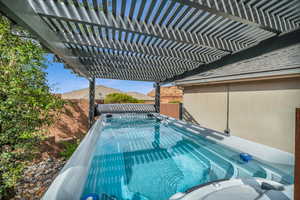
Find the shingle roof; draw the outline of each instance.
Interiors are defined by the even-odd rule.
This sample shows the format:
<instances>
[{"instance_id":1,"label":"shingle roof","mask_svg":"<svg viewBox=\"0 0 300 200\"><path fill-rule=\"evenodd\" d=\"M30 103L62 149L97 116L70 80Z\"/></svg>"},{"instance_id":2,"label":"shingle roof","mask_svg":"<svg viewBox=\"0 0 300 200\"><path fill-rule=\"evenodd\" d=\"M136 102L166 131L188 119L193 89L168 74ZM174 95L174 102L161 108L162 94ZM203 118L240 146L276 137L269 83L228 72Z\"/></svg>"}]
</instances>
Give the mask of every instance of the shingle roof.
<instances>
[{"instance_id":1,"label":"shingle roof","mask_svg":"<svg viewBox=\"0 0 300 200\"><path fill-rule=\"evenodd\" d=\"M208 82L217 77L219 82L229 77L240 79L240 75L246 75L242 78L246 78L251 75L252 77L259 74L260 77L267 76L271 75L276 72L276 75L285 75L289 70L293 69L293 73L300 73L300 45L289 46L290 47L274 51L275 52L268 53L261 56L242 61L234 64L228 65L212 70L205 72L180 80L176 81L176 85L184 84L189 82L198 80L202 82Z\"/></svg>"}]
</instances>

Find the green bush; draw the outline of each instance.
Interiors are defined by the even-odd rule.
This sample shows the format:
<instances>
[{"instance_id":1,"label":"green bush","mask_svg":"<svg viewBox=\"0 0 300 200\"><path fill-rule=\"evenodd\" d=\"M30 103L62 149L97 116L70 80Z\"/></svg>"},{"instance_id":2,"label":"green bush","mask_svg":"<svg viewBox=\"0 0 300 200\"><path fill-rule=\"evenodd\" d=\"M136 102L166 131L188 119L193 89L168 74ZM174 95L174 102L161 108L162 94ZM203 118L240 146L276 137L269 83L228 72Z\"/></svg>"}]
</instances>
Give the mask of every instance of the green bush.
<instances>
[{"instance_id":1,"label":"green bush","mask_svg":"<svg viewBox=\"0 0 300 200\"><path fill-rule=\"evenodd\" d=\"M119 103L141 103L145 102L143 100L139 100L129 95L121 93L113 93L106 95L106 96L104 100L105 105L106 104Z\"/></svg>"},{"instance_id":2,"label":"green bush","mask_svg":"<svg viewBox=\"0 0 300 200\"><path fill-rule=\"evenodd\" d=\"M79 144L79 141L75 141L77 142L62 142L62 143L64 147L64 151L60 152L60 156L67 160L70 158L77 148Z\"/></svg>"},{"instance_id":3,"label":"green bush","mask_svg":"<svg viewBox=\"0 0 300 200\"><path fill-rule=\"evenodd\" d=\"M24 167L24 163L20 162L18 162L20 154L19 154L15 152L8 152L2 151L0 155L0 170L1 174L0 181L0 199L9 199L14 196L14 187L16 184L22 173L22 171Z\"/></svg>"},{"instance_id":4,"label":"green bush","mask_svg":"<svg viewBox=\"0 0 300 200\"><path fill-rule=\"evenodd\" d=\"M38 149L35 148L41 139L41 134L42 128L52 123L58 110L62 108L64 102L56 96L52 95L46 81L45 64L44 53L41 47L29 40L22 39L19 37L11 34L10 28L11 24L7 19L0 15L0 199L8 199L7 194L12 195L14 187L20 176L25 163L33 157L33 155Z\"/></svg>"}]
</instances>

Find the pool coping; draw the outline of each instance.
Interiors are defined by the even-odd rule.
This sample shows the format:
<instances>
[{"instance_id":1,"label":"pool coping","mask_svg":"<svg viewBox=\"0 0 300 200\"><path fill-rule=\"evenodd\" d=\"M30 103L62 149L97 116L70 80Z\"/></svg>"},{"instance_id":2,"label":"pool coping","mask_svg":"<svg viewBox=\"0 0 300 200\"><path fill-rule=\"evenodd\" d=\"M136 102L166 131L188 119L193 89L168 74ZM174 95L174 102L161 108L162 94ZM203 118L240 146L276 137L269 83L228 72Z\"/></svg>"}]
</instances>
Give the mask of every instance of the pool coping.
<instances>
[{"instance_id":1,"label":"pool coping","mask_svg":"<svg viewBox=\"0 0 300 200\"><path fill-rule=\"evenodd\" d=\"M42 200L79 200L81 197L85 182L91 162L92 158L92 154L95 150L97 139L95 139L99 137L103 127L102 122L104 117L100 117L94 124L88 132L78 147L54 180L44 195L43 194Z\"/></svg>"}]
</instances>

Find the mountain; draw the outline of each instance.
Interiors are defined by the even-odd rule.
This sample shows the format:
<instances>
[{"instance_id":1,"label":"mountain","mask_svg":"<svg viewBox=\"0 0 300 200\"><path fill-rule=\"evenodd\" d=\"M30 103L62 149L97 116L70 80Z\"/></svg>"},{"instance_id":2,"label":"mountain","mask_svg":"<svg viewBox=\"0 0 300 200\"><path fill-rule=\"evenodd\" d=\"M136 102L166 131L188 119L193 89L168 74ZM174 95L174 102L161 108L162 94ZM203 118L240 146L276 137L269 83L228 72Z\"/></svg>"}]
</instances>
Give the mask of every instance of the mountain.
<instances>
[{"instance_id":1,"label":"mountain","mask_svg":"<svg viewBox=\"0 0 300 200\"><path fill-rule=\"evenodd\" d=\"M108 87L102 85L99 85L95 86L95 99L98 100L102 100L104 99L106 95L113 93L121 93L129 95L140 100L148 101L152 101L155 99L152 97L148 96L141 93L135 92L124 92L120 90ZM84 88L86 89L82 89L64 93L61 95L63 99L88 99L89 97L89 88Z\"/></svg>"}]
</instances>

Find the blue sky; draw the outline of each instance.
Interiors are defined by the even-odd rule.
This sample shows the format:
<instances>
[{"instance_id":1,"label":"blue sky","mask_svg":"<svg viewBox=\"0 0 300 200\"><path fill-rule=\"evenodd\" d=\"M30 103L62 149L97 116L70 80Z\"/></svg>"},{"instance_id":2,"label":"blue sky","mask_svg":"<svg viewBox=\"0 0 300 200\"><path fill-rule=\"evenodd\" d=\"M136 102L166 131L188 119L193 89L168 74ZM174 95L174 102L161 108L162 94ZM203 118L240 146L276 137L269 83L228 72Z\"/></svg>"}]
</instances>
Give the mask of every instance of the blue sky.
<instances>
[{"instance_id":1,"label":"blue sky","mask_svg":"<svg viewBox=\"0 0 300 200\"><path fill-rule=\"evenodd\" d=\"M48 82L51 87L53 92L58 93L62 93L71 91L88 87L88 81L84 78L78 76L72 73L70 69L65 69L61 63L56 63L52 62L53 55L50 54L46 56L48 62L45 64L49 67L46 69ZM120 80L104 79L96 79L96 85L104 85L113 88L119 89L126 92L131 91L139 92L145 94L149 92L153 87L153 82L131 81Z\"/></svg>"}]
</instances>

